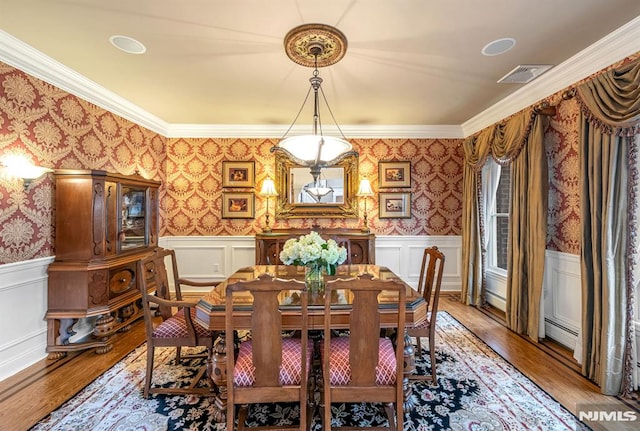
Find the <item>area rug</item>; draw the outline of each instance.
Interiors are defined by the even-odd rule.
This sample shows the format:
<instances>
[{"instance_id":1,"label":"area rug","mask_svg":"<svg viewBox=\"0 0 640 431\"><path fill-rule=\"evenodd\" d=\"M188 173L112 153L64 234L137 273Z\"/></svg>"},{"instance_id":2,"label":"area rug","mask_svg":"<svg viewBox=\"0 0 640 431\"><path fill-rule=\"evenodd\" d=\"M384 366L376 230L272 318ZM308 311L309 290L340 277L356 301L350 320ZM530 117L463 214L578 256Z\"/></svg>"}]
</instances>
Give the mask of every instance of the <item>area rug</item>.
<instances>
[{"instance_id":1,"label":"area rug","mask_svg":"<svg viewBox=\"0 0 640 431\"><path fill-rule=\"evenodd\" d=\"M438 386L434 387L426 382L411 382L418 407L404 416L404 431L436 430L586 430L590 429L556 401L497 354L488 346L446 312L439 312L436 341ZM142 430L226 430L226 425L211 423L212 401L209 397L156 395L147 400L142 397L142 391L146 361L146 350L144 344L89 385L76 396L35 426L31 430ZM193 359L188 366L174 364L175 350L171 348L156 349L156 367L153 380L165 386L184 384L194 376L202 365L201 359ZM361 427L387 423L381 406L366 404L333 404L332 409L333 423ZM248 421L252 423L279 425L296 422L299 413L296 404L276 404L272 405L259 405L251 409ZM426 354L417 360L418 372L424 374L429 372ZM317 414L313 419L313 431L322 430L320 419Z\"/></svg>"}]
</instances>

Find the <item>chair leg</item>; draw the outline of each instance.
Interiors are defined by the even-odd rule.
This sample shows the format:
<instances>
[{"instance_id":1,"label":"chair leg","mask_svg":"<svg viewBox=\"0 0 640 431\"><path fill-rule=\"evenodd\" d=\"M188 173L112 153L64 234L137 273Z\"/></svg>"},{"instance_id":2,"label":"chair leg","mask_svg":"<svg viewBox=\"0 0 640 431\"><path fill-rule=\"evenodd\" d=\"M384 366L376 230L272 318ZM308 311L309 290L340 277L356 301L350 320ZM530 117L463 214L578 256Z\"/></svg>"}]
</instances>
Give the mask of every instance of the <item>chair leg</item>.
<instances>
[{"instance_id":1,"label":"chair leg","mask_svg":"<svg viewBox=\"0 0 640 431\"><path fill-rule=\"evenodd\" d=\"M149 398L149 392L151 385L152 379L152 375L154 363L154 347L148 344L147 349L147 362L145 379L144 390L144 398L147 399Z\"/></svg>"},{"instance_id":2,"label":"chair leg","mask_svg":"<svg viewBox=\"0 0 640 431\"><path fill-rule=\"evenodd\" d=\"M436 337L429 337L429 348L430 352L431 368L431 372L434 386L438 386L438 384L436 374L436 369L435 348L435 343L434 338Z\"/></svg>"},{"instance_id":3,"label":"chair leg","mask_svg":"<svg viewBox=\"0 0 640 431\"><path fill-rule=\"evenodd\" d=\"M330 404L323 402L321 406L322 412L322 430L329 431L331 431L331 408Z\"/></svg>"},{"instance_id":4,"label":"chair leg","mask_svg":"<svg viewBox=\"0 0 640 431\"><path fill-rule=\"evenodd\" d=\"M429 337L429 351L431 363L431 375L425 375L413 374L409 376L409 380L430 381L433 386L438 386L435 369L435 343L433 342L431 337ZM416 354L419 354L421 358L422 356L421 337L416 337Z\"/></svg>"},{"instance_id":5,"label":"chair leg","mask_svg":"<svg viewBox=\"0 0 640 431\"><path fill-rule=\"evenodd\" d=\"M181 355L181 346L177 346L176 349L176 364L178 364L180 363L182 358Z\"/></svg>"},{"instance_id":6,"label":"chair leg","mask_svg":"<svg viewBox=\"0 0 640 431\"><path fill-rule=\"evenodd\" d=\"M237 430L239 431L243 431L245 428L246 419L248 415L249 406L248 404L244 404L239 407L238 412L238 425Z\"/></svg>"},{"instance_id":7,"label":"chair leg","mask_svg":"<svg viewBox=\"0 0 640 431\"><path fill-rule=\"evenodd\" d=\"M389 422L389 428L391 431L395 431L397 430L396 419L396 414L395 409L393 403L385 403L384 405L384 409Z\"/></svg>"},{"instance_id":8,"label":"chair leg","mask_svg":"<svg viewBox=\"0 0 640 431\"><path fill-rule=\"evenodd\" d=\"M227 405L226 419L227 423L227 431L232 431L237 428L235 428L235 406L232 402ZM239 421L237 429L241 429L241 425L240 421Z\"/></svg>"}]
</instances>

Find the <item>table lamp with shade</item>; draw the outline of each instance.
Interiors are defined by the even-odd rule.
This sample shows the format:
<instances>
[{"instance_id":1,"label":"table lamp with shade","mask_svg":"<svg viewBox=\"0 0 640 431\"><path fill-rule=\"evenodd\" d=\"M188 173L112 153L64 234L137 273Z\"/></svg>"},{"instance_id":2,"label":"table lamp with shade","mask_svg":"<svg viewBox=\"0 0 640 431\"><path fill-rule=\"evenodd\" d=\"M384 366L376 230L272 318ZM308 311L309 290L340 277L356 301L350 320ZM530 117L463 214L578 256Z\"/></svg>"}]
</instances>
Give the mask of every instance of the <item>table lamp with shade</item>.
<instances>
[{"instance_id":1,"label":"table lamp with shade","mask_svg":"<svg viewBox=\"0 0 640 431\"><path fill-rule=\"evenodd\" d=\"M374 196L369 180L365 178L360 181L359 187L356 196L364 198L364 215L363 220L364 224L362 230L363 233L367 233L371 231L368 227L367 212L367 198Z\"/></svg>"},{"instance_id":2,"label":"table lamp with shade","mask_svg":"<svg viewBox=\"0 0 640 431\"><path fill-rule=\"evenodd\" d=\"M274 181L269 177L264 180L261 188L260 195L266 198L267 203L266 208L265 227L263 228L263 232L271 232L272 229L269 225L269 216L270 218L269 209L269 202L270 198L278 196L275 186Z\"/></svg>"}]
</instances>

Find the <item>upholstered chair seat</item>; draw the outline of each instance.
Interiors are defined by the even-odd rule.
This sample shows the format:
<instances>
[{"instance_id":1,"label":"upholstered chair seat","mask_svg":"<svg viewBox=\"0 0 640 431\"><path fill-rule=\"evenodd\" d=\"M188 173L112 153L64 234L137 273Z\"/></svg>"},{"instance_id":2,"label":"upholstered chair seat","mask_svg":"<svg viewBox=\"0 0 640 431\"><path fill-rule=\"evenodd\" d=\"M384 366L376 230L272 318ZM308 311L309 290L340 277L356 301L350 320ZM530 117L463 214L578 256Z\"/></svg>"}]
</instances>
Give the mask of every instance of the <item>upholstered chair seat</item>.
<instances>
[{"instance_id":1,"label":"upholstered chair seat","mask_svg":"<svg viewBox=\"0 0 640 431\"><path fill-rule=\"evenodd\" d=\"M301 384L301 340L297 338L284 338L282 341L282 359L279 376L281 385L286 386L297 385ZM251 341L241 343L234 370L234 384L237 386L253 386L255 383L255 367L253 363L253 345ZM307 364L306 369L308 377L313 355L313 341L308 339L307 348Z\"/></svg>"},{"instance_id":2,"label":"upholstered chair seat","mask_svg":"<svg viewBox=\"0 0 640 431\"><path fill-rule=\"evenodd\" d=\"M184 314L184 308L181 308L176 314L164 321L153 330L153 338L180 338L187 337L189 336L186 320ZM210 337L211 335L209 330L196 323L194 323L193 327L197 335L201 337ZM190 313L192 321L195 321L196 310L194 308L190 308Z\"/></svg>"},{"instance_id":3,"label":"upholstered chair seat","mask_svg":"<svg viewBox=\"0 0 640 431\"><path fill-rule=\"evenodd\" d=\"M330 375L330 384L336 386L349 384L351 381L351 368L349 360L349 349L350 337L338 337L331 340L329 360L331 364ZM390 339L386 338L379 338L379 355L375 381L376 385L391 385L395 384L396 378L396 355L394 347ZM324 348L324 339L321 343L321 352Z\"/></svg>"}]
</instances>

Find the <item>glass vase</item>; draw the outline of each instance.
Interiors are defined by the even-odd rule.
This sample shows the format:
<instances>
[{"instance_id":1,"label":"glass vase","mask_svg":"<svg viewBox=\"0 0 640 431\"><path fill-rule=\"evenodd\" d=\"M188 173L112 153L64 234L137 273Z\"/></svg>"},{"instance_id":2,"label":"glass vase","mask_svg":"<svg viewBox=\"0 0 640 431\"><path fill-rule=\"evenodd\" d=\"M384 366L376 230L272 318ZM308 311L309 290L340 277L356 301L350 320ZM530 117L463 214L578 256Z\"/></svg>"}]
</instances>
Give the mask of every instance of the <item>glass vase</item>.
<instances>
[{"instance_id":1,"label":"glass vase","mask_svg":"<svg viewBox=\"0 0 640 431\"><path fill-rule=\"evenodd\" d=\"M324 271L323 267L319 266L306 266L305 273L305 283L309 292L314 293L322 293L324 290Z\"/></svg>"}]
</instances>

